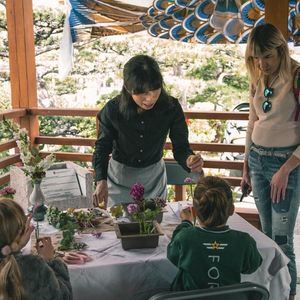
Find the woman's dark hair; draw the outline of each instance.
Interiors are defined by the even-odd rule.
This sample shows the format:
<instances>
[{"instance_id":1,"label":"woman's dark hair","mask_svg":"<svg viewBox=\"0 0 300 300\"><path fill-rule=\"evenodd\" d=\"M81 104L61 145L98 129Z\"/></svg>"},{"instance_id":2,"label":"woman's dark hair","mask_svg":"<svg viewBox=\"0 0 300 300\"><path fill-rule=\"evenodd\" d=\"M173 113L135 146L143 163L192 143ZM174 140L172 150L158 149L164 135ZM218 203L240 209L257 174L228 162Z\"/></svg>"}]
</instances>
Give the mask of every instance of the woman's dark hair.
<instances>
[{"instance_id":1,"label":"woman's dark hair","mask_svg":"<svg viewBox=\"0 0 300 300\"><path fill-rule=\"evenodd\" d=\"M230 187L228 183L224 180L218 177L212 176L207 176L200 179L195 189L194 194L193 206L195 207L198 217L201 222L204 226L210 227L214 227L225 224L227 220L230 215L231 210L233 206L233 201L232 192Z\"/></svg>"},{"instance_id":2,"label":"woman's dark hair","mask_svg":"<svg viewBox=\"0 0 300 300\"><path fill-rule=\"evenodd\" d=\"M123 86L121 94L120 103L119 107L122 114L127 118L131 117L136 111L137 106L132 98L132 94L138 94L153 90L162 89L161 95L159 99L167 95L163 87L163 78L158 64L152 57L145 55L138 55L131 58L125 65L123 71Z\"/></svg>"}]
</instances>

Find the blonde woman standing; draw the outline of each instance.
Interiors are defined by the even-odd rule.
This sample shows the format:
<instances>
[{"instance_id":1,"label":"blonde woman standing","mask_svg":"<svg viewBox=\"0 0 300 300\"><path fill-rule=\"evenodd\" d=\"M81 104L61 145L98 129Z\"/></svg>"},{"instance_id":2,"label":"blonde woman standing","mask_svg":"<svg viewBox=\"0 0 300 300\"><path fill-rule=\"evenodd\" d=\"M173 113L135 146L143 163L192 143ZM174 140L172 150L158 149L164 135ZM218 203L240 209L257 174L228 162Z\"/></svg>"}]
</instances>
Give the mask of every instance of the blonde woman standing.
<instances>
[{"instance_id":1,"label":"blonde woman standing","mask_svg":"<svg viewBox=\"0 0 300 300\"><path fill-rule=\"evenodd\" d=\"M287 42L279 30L271 24L265 24L254 28L250 34L246 50L246 64L250 78L251 87L250 96L250 107L249 120L247 132L243 178L241 183L242 189L252 188L254 199L259 212L263 231L278 244L290 260L288 266L291 277L290 294L290 300L295 300L297 275L293 240L295 224L299 206L300 194L300 128L298 95L294 95L294 87L299 82L298 74L299 64L290 57Z\"/></svg>"}]
</instances>

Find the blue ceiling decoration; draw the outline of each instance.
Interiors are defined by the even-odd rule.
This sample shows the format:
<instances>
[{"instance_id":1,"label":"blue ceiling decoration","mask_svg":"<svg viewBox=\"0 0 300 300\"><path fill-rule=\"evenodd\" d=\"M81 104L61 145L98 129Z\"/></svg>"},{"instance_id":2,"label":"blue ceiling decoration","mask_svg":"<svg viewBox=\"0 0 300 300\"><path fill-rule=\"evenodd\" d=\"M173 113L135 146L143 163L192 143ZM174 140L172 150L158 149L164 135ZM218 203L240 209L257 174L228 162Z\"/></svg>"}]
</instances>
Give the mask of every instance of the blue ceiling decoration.
<instances>
[{"instance_id":1,"label":"blue ceiling decoration","mask_svg":"<svg viewBox=\"0 0 300 300\"><path fill-rule=\"evenodd\" d=\"M69 0L70 8L68 16L71 38L73 43L87 38L110 35L130 33L146 30L151 36L160 38L178 40L178 41L202 43L246 43L250 31L254 27L265 23L264 13L265 11L265 0L146 0L140 1L136 0ZM290 41L300 41L300 21L299 17L300 5L300 0L289 0L289 7L288 28L290 36Z\"/></svg>"},{"instance_id":2,"label":"blue ceiling decoration","mask_svg":"<svg viewBox=\"0 0 300 300\"><path fill-rule=\"evenodd\" d=\"M140 17L140 20L145 29L153 36L159 37L168 32L169 38L180 41L203 43L203 44L226 43L246 43L250 32L252 28L265 23L265 0L194 0L190 1L186 0L154 0L152 5L145 14ZM290 37L289 41L300 41L300 1L294 0L289 0L289 6L288 29ZM157 24L157 28L153 32L154 24ZM161 21L157 21L159 17Z\"/></svg>"}]
</instances>

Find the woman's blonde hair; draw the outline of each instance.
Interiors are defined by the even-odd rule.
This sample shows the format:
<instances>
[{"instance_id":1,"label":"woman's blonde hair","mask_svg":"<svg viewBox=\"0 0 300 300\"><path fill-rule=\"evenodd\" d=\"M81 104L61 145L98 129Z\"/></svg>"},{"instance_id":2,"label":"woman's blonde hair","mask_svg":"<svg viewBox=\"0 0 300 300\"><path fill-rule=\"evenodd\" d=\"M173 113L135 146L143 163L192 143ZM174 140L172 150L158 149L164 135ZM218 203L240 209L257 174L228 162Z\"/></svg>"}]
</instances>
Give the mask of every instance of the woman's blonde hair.
<instances>
[{"instance_id":1,"label":"woman's blonde hair","mask_svg":"<svg viewBox=\"0 0 300 300\"><path fill-rule=\"evenodd\" d=\"M0 299L11 300L19 300L23 299L24 291L22 285L22 280L20 270L17 262L13 254L3 255L1 251L5 246L11 246L16 240L25 230L26 217L22 208L14 201L10 199L0 198L0 294Z\"/></svg>"},{"instance_id":2,"label":"woman's blonde hair","mask_svg":"<svg viewBox=\"0 0 300 300\"><path fill-rule=\"evenodd\" d=\"M213 227L225 224L232 211L233 207L233 201L232 192L230 187L228 183L224 180L218 177L212 176L207 176L200 179L195 189L194 194L193 206L195 207L198 217L202 224L203 225L209 227Z\"/></svg>"},{"instance_id":3,"label":"woman's blonde hair","mask_svg":"<svg viewBox=\"0 0 300 300\"><path fill-rule=\"evenodd\" d=\"M252 84L256 85L257 81L261 75L261 71L258 66L255 62L254 57L262 55L272 50L276 49L278 53L280 62L279 66L278 75L281 80L286 81L292 81L293 76L291 76L292 72L291 65L291 61L293 60L290 56L287 42L279 29L277 29L274 25L270 24L264 24L254 28L251 32L248 39L245 56L245 60L247 69L250 76L251 85Z\"/></svg>"}]
</instances>

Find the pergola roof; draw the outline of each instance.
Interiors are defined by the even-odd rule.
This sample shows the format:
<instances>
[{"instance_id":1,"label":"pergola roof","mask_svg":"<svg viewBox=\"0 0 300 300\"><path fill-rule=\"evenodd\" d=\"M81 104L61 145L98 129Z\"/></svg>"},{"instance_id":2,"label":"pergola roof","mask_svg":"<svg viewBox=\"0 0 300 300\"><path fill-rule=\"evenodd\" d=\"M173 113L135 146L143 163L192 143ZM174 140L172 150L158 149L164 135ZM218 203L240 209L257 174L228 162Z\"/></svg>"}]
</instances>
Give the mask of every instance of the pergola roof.
<instances>
[{"instance_id":1,"label":"pergola roof","mask_svg":"<svg viewBox=\"0 0 300 300\"><path fill-rule=\"evenodd\" d=\"M69 13L69 23L73 42L88 38L93 37L136 32L146 30L151 36L176 40L187 42L193 42L213 44L216 43L245 43L252 28L260 24L265 23L265 0L156 0L152 1L118 0L69 0L71 6ZM288 26L288 36L290 40L296 40L300 34L300 2L296 0L289 0L288 6L288 13L286 22Z\"/></svg>"}]
</instances>

